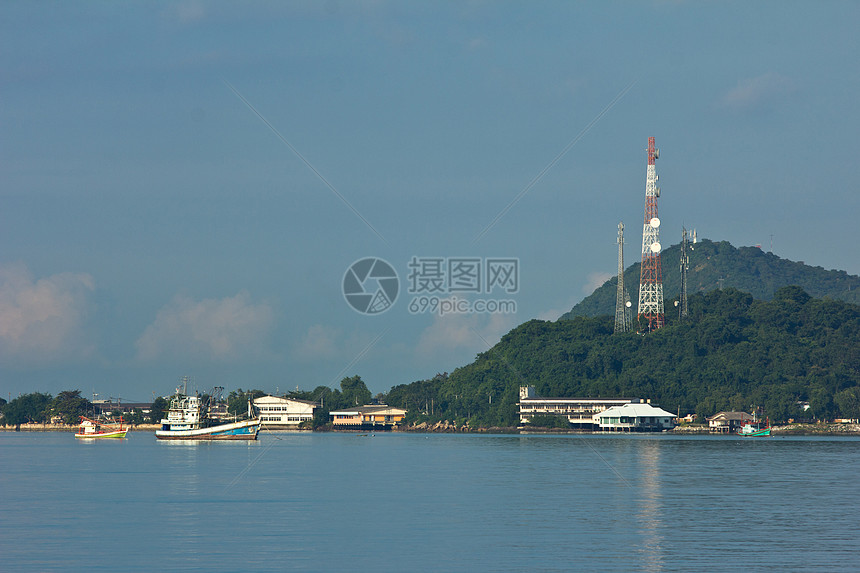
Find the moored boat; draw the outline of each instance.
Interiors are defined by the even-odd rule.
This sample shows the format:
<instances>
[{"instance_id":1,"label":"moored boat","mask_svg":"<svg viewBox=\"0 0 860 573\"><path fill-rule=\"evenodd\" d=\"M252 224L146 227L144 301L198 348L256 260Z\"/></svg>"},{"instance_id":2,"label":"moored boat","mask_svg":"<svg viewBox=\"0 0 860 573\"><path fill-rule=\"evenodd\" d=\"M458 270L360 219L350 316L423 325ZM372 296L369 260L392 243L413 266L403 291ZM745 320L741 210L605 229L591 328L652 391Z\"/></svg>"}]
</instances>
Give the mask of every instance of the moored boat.
<instances>
[{"instance_id":1,"label":"moored boat","mask_svg":"<svg viewBox=\"0 0 860 573\"><path fill-rule=\"evenodd\" d=\"M765 437L771 435L771 429L768 418L766 426L762 427L754 423L747 423L738 430L738 435L745 437Z\"/></svg>"},{"instance_id":2,"label":"moored boat","mask_svg":"<svg viewBox=\"0 0 860 573\"><path fill-rule=\"evenodd\" d=\"M123 426L123 420L121 416L119 424L98 421L81 416L81 422L78 429L74 435L77 438L90 438L94 439L101 438L125 438L129 428Z\"/></svg>"},{"instance_id":3,"label":"moored boat","mask_svg":"<svg viewBox=\"0 0 860 573\"><path fill-rule=\"evenodd\" d=\"M156 438L166 440L256 440L261 426L261 419L251 416L251 407L249 403L248 419L229 421L216 419L211 416L209 404L214 397L210 397L205 404L199 395L191 396L186 394L188 382L181 393L178 388L176 393L170 400L167 417L161 420L161 429L155 431Z\"/></svg>"}]
</instances>

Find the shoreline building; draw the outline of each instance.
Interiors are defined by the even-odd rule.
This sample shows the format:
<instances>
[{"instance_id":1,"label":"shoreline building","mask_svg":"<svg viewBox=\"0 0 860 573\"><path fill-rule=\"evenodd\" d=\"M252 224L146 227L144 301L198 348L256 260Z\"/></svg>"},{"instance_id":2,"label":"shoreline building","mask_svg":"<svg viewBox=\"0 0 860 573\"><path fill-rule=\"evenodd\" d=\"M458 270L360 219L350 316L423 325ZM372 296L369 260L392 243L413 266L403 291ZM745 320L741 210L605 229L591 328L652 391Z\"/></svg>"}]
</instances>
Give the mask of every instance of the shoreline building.
<instances>
[{"instance_id":1,"label":"shoreline building","mask_svg":"<svg viewBox=\"0 0 860 573\"><path fill-rule=\"evenodd\" d=\"M581 430L620 431L660 431L674 427L674 415L651 404L649 400L644 400L637 398L547 398L538 396L533 385L520 385L519 416L521 426L528 425L534 416L547 415L566 418L572 428Z\"/></svg>"},{"instance_id":2,"label":"shoreline building","mask_svg":"<svg viewBox=\"0 0 860 573\"><path fill-rule=\"evenodd\" d=\"M707 418L708 425L711 432L724 433L734 433L747 423L753 423L755 419L753 415L745 412L733 411L722 411L712 416Z\"/></svg>"},{"instance_id":3,"label":"shoreline building","mask_svg":"<svg viewBox=\"0 0 860 573\"><path fill-rule=\"evenodd\" d=\"M253 404L257 411L264 426L270 429L295 429L303 422L312 421L315 409L320 407L320 403L310 401L274 396L263 396L253 400Z\"/></svg>"},{"instance_id":4,"label":"shoreline building","mask_svg":"<svg viewBox=\"0 0 860 573\"><path fill-rule=\"evenodd\" d=\"M673 428L675 415L649 403L640 402L614 406L594 415L594 421L600 431L622 431L635 432L668 430Z\"/></svg>"},{"instance_id":5,"label":"shoreline building","mask_svg":"<svg viewBox=\"0 0 860 573\"><path fill-rule=\"evenodd\" d=\"M120 412L120 414L128 414L133 413L135 409L139 409L143 415L150 415L152 403L128 402L123 403L120 398L116 403L113 399L107 400L99 400L93 399L92 403L95 416L109 416L114 412Z\"/></svg>"},{"instance_id":6,"label":"shoreline building","mask_svg":"<svg viewBox=\"0 0 860 573\"><path fill-rule=\"evenodd\" d=\"M594 429L594 415L611 407L627 404L639 400L631 398L545 398L537 395L534 386L520 386L520 399L518 403L520 423L522 425L528 424L534 415L548 415L566 417L568 422L575 428L586 430Z\"/></svg>"},{"instance_id":7,"label":"shoreline building","mask_svg":"<svg viewBox=\"0 0 860 573\"><path fill-rule=\"evenodd\" d=\"M381 404L379 405L366 405L353 408L329 412L334 428L351 429L390 429L400 425L408 410Z\"/></svg>"}]
</instances>

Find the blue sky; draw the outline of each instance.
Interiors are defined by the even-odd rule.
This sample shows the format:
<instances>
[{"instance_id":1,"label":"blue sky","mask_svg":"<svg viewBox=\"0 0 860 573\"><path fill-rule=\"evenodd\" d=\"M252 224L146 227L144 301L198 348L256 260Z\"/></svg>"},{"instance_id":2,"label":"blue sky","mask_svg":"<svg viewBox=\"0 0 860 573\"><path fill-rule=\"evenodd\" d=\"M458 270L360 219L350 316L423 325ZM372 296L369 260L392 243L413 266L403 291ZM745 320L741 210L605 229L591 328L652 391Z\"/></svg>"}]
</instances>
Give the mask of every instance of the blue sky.
<instances>
[{"instance_id":1,"label":"blue sky","mask_svg":"<svg viewBox=\"0 0 860 573\"><path fill-rule=\"evenodd\" d=\"M191 2L77 3L7 2L0 5L0 391L6 399L24 392L73 390L142 401L171 392L180 376L190 375L202 391L217 385L278 391L337 384L342 376L360 374L374 393L463 366L513 327L532 318L555 319L616 272L616 223L626 224L628 265L640 259L647 137L657 137L662 243L677 244L684 224L706 238L773 249L779 257L860 273L860 160L860 36L860 5L852 2L339 2L249 3ZM516 258L520 264L515 313L411 314L407 275L411 258ZM342 280L350 264L367 256L386 259L401 277L399 297L387 312L371 316L355 312L342 296Z\"/></svg>"}]
</instances>

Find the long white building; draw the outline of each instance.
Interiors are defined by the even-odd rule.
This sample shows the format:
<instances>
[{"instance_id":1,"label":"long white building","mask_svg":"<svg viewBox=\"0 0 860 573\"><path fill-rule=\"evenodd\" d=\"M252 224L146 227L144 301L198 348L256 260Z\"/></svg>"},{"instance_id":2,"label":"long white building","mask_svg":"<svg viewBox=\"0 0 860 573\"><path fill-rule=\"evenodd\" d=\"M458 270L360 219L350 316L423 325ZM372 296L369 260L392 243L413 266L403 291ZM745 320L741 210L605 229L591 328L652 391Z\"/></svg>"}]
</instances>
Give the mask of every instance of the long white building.
<instances>
[{"instance_id":1,"label":"long white building","mask_svg":"<svg viewBox=\"0 0 860 573\"><path fill-rule=\"evenodd\" d=\"M544 398L537 395L533 386L520 386L519 413L520 423L524 425L530 423L532 417L542 415L552 415L566 418L573 428L585 430L624 431L659 431L674 427L674 415L638 398Z\"/></svg>"},{"instance_id":2,"label":"long white building","mask_svg":"<svg viewBox=\"0 0 860 573\"><path fill-rule=\"evenodd\" d=\"M261 419L264 428L275 429L284 429L297 428L300 423L313 420L314 410L321 405L316 402L273 396L263 396L254 400L253 404Z\"/></svg>"},{"instance_id":3,"label":"long white building","mask_svg":"<svg viewBox=\"0 0 860 573\"><path fill-rule=\"evenodd\" d=\"M564 416L571 425L576 428L590 430L595 423L593 418L595 414L603 411L610 407L630 403L635 400L630 398L545 398L537 395L534 386L520 386L519 416L521 424L528 424L533 416L540 415L547 415Z\"/></svg>"}]
</instances>

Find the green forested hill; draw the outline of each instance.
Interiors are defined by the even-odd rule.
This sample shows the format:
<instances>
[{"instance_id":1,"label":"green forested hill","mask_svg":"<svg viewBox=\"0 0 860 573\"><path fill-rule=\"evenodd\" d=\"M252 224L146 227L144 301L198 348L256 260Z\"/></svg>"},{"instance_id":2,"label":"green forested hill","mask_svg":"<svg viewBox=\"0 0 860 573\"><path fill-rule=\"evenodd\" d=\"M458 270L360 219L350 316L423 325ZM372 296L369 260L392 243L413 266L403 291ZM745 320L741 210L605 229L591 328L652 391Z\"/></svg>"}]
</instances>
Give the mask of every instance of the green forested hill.
<instances>
[{"instance_id":1,"label":"green forested hill","mask_svg":"<svg viewBox=\"0 0 860 573\"><path fill-rule=\"evenodd\" d=\"M798 285L815 298L827 297L860 304L860 277L849 275L845 271L827 270L784 259L755 247L744 247L736 248L727 242L713 242L704 238L689 251L688 295L723 288L732 287L752 294L755 299L769 300L779 288L790 285ZM578 316L615 315L617 277L613 277L560 318L568 319ZM678 297L680 290L680 245L674 245L664 250L661 256L667 319L671 319L674 315L670 301ZM638 299L638 286L640 278L640 262L626 268L624 275L624 282L635 310Z\"/></svg>"},{"instance_id":2,"label":"green forested hill","mask_svg":"<svg viewBox=\"0 0 860 573\"><path fill-rule=\"evenodd\" d=\"M669 411L709 416L721 410L747 410L761 406L772 420L781 421L790 418L860 417L860 307L843 301L811 298L803 289L794 286L778 289L770 301L755 300L753 296L730 287L689 296L690 319L673 323L649 335L613 334L613 316L581 317L553 322L531 320L510 331L493 349L479 355L473 363L430 380L394 387L387 396L389 404L409 408L414 419L465 421L482 426L512 426L517 424L516 406L519 385L535 385L538 394L549 397L647 397ZM805 413L798 409L798 401L808 401L812 409Z\"/></svg>"}]
</instances>

